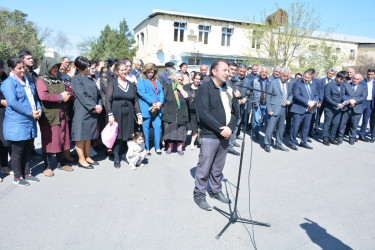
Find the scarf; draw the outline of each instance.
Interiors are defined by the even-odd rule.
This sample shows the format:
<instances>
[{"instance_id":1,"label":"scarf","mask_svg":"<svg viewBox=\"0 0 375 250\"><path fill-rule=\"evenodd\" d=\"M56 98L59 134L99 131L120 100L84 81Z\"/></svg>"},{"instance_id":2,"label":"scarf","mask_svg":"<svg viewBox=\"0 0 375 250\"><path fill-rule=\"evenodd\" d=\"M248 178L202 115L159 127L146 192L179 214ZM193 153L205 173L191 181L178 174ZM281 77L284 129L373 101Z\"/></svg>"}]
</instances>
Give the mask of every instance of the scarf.
<instances>
[{"instance_id":1,"label":"scarf","mask_svg":"<svg viewBox=\"0 0 375 250\"><path fill-rule=\"evenodd\" d=\"M177 86L178 86L178 82L174 82L172 86L173 86L173 91L177 102L178 108L179 109L180 109L180 105L181 105L179 100Z\"/></svg>"},{"instance_id":2,"label":"scarf","mask_svg":"<svg viewBox=\"0 0 375 250\"><path fill-rule=\"evenodd\" d=\"M10 72L10 76L12 77L24 87L26 95L28 99L30 104L33 111L36 111L36 106L33 94L28 80L26 76L24 79L26 80L24 81L17 76L12 72Z\"/></svg>"}]
</instances>

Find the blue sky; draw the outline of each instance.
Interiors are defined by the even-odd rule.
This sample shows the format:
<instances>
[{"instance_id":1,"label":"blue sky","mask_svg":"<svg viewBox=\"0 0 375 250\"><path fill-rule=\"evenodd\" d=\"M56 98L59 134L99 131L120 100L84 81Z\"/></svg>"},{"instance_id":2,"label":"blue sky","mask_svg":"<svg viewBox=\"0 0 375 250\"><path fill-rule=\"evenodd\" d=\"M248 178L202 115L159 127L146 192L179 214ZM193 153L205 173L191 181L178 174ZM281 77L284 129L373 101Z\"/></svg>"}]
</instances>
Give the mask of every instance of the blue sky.
<instances>
[{"instance_id":1,"label":"blue sky","mask_svg":"<svg viewBox=\"0 0 375 250\"><path fill-rule=\"evenodd\" d=\"M76 56L79 52L74 48L76 44L91 36L99 36L107 23L112 27L117 28L120 21L125 18L131 30L149 15L151 14L153 9L174 10L189 13L248 21L259 15L256 14L274 6L275 1L266 0L260 1L245 1L241 0L233 1L197 1L193 0L187 1L173 1L169 0L163 1L119 1L115 0L109 1L98 0L82 1L78 0L52 1L41 0L35 1L18 0L0 3L0 7L4 7L11 10L17 9L22 11L28 15L28 20L32 21L41 27L48 27L54 31L51 39L48 43L53 44L53 36L60 31L64 32L69 38L73 46L69 51L68 55ZM312 4L320 13L322 25L320 30L324 31L375 38L375 33L374 28L375 18L373 2L368 0L347 1L330 1L317 0L305 2ZM276 1L280 7L287 9L291 1L283 1Z\"/></svg>"}]
</instances>

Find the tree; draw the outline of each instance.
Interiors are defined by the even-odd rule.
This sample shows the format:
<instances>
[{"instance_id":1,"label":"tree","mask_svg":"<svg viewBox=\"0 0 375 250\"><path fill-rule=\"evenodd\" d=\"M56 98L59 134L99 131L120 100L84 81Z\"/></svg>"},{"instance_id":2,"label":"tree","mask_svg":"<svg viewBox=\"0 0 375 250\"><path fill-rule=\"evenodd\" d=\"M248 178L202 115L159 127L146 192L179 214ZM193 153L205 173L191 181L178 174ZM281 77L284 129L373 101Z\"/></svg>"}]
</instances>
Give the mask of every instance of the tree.
<instances>
[{"instance_id":1,"label":"tree","mask_svg":"<svg viewBox=\"0 0 375 250\"><path fill-rule=\"evenodd\" d=\"M273 66L277 65L281 65L284 67L290 67L299 60L300 52L305 48L307 43L313 32L317 30L320 26L320 15L313 7L308 4L301 2L291 3L287 11L281 10L277 4L270 10L264 10L260 16L260 22L257 24L254 17L254 22L250 24L246 24L248 29L247 35L250 41L251 49L256 49L258 58L255 61L259 63L265 62ZM254 61L253 56L250 56L249 61ZM265 13L271 13L275 12L269 16Z\"/></svg>"},{"instance_id":2,"label":"tree","mask_svg":"<svg viewBox=\"0 0 375 250\"><path fill-rule=\"evenodd\" d=\"M15 55L21 50L28 50L32 53L34 58L37 59L42 58L44 54L44 48L42 44L42 39L38 39L38 32L37 28L33 22L27 20L27 14L24 13L18 10L15 10L12 12L5 9L0 9L0 58L5 61L10 57Z\"/></svg>"},{"instance_id":3,"label":"tree","mask_svg":"<svg viewBox=\"0 0 375 250\"><path fill-rule=\"evenodd\" d=\"M70 48L71 44L71 43L69 39L65 33L60 31L60 32L57 33L55 39L55 46L58 50L61 56L65 56L67 54L65 53L68 48Z\"/></svg>"},{"instance_id":4,"label":"tree","mask_svg":"<svg viewBox=\"0 0 375 250\"><path fill-rule=\"evenodd\" d=\"M133 36L129 30L128 26L125 19L119 23L119 29L113 29L107 25L105 26L104 30L101 31L101 35L97 39L92 37L87 39L81 43L77 47L83 54L92 59L105 59L109 57L118 58L128 57L129 59L133 58L135 54L135 49L131 47L135 43Z\"/></svg>"}]
</instances>

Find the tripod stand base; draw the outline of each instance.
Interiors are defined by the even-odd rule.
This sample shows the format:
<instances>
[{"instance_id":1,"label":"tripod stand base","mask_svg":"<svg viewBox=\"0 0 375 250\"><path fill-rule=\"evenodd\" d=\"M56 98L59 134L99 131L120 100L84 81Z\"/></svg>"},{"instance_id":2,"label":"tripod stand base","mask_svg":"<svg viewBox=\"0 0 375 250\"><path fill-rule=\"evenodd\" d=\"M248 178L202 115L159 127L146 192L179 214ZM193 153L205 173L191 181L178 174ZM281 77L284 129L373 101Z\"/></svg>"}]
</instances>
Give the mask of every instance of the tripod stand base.
<instances>
[{"instance_id":1,"label":"tripod stand base","mask_svg":"<svg viewBox=\"0 0 375 250\"><path fill-rule=\"evenodd\" d=\"M230 214L214 206L213 208L228 219L230 220L215 238L218 239L220 238L223 233L227 230L231 223L232 224L233 224L237 222L256 225L269 227L272 226L268 223L265 223L251 220L238 217L236 209L235 211L234 211Z\"/></svg>"}]
</instances>

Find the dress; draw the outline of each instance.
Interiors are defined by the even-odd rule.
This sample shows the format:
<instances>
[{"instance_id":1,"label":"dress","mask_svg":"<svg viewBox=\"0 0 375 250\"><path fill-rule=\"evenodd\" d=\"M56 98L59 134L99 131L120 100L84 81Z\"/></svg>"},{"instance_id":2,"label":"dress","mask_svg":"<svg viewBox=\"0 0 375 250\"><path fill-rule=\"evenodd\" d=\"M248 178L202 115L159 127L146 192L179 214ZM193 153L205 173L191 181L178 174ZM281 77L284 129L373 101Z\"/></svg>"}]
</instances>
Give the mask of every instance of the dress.
<instances>
[{"instance_id":1,"label":"dress","mask_svg":"<svg viewBox=\"0 0 375 250\"><path fill-rule=\"evenodd\" d=\"M185 84L184 89L190 93L191 97L191 98L188 104L189 106L189 121L187 125L187 129L193 131L197 131L199 128L197 116L196 112L195 101L195 96L198 89L196 89L192 88L193 84L191 83L190 83L186 85Z\"/></svg>"},{"instance_id":2,"label":"dress","mask_svg":"<svg viewBox=\"0 0 375 250\"><path fill-rule=\"evenodd\" d=\"M132 133L133 135L135 128L135 115L141 114L138 101L137 90L135 84L127 80L127 86L124 88L118 81L115 77L107 87L106 96L106 104L105 104L108 115L113 114L115 120L118 124L118 133L117 138L126 142Z\"/></svg>"},{"instance_id":3,"label":"dress","mask_svg":"<svg viewBox=\"0 0 375 250\"><path fill-rule=\"evenodd\" d=\"M54 125L50 125L46 119L43 119L44 122L42 122L42 117L39 123L40 124L42 147L42 153L57 153L62 151L62 149L66 150L70 150L70 141L68 121L69 114L69 108L67 103L62 102L59 103L60 109L59 120L59 124ZM49 93L48 89L45 82L42 79L38 78L36 82L36 87L39 99L44 106L42 111L45 111L49 103L58 103L60 100L60 94L53 94ZM72 91L69 86L65 85L65 90L73 97L74 95Z\"/></svg>"},{"instance_id":4,"label":"dress","mask_svg":"<svg viewBox=\"0 0 375 250\"><path fill-rule=\"evenodd\" d=\"M74 107L74 117L72 125L72 141L79 141L94 140L99 137L98 120L98 114L94 113L93 111L96 105L102 105L101 96L95 82L91 78L83 76L80 74L76 74L72 79L71 86L73 90L75 96Z\"/></svg>"}]
</instances>

